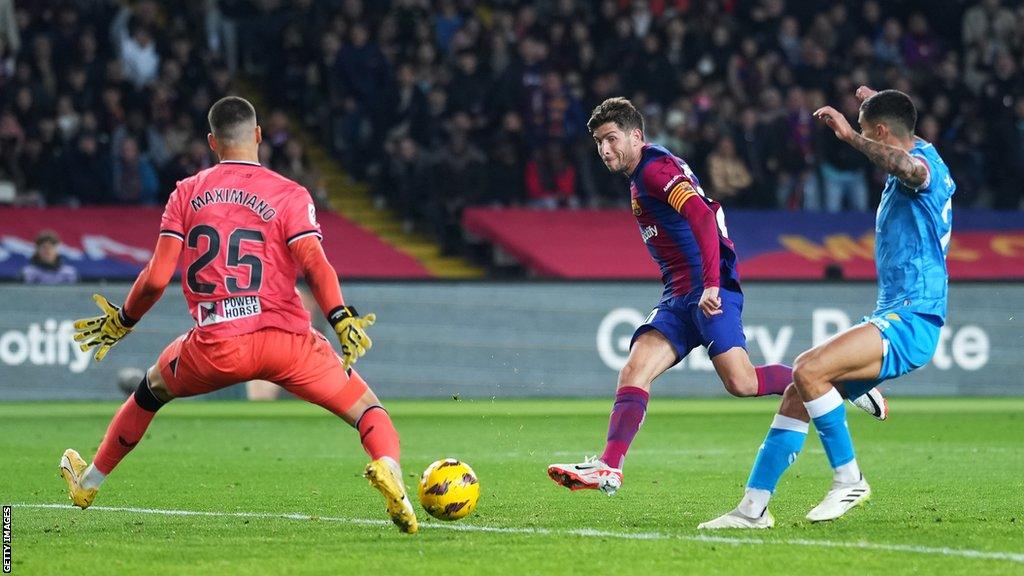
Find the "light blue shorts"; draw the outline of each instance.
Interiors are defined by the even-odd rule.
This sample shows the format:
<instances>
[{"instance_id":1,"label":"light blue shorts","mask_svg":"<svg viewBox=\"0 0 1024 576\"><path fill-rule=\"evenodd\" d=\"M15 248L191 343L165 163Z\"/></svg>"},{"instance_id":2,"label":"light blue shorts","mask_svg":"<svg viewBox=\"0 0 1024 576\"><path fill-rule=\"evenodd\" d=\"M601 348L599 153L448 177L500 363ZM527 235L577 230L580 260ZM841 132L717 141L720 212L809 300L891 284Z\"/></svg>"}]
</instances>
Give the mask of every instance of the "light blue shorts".
<instances>
[{"instance_id":1,"label":"light blue shorts","mask_svg":"<svg viewBox=\"0 0 1024 576\"><path fill-rule=\"evenodd\" d=\"M904 375L924 365L930 361L936 350L943 321L939 316L920 313L904 309L880 313L865 317L861 323L870 323L877 327L881 333L883 344L883 353L881 370L877 378L872 380L843 382L843 386L849 398L853 399L862 395L881 382Z\"/></svg>"}]
</instances>

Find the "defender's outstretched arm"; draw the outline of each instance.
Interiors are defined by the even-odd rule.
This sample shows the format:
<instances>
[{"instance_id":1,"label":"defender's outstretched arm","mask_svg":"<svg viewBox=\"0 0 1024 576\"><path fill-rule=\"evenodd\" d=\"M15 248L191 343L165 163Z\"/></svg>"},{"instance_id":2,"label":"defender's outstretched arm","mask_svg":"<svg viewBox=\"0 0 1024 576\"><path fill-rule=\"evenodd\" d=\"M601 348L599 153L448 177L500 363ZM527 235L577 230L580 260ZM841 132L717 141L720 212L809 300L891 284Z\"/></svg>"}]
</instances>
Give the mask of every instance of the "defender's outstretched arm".
<instances>
[{"instance_id":1,"label":"defender's outstretched arm","mask_svg":"<svg viewBox=\"0 0 1024 576\"><path fill-rule=\"evenodd\" d=\"M822 121L835 132L836 137L848 143L856 149L866 155L873 164L887 173L895 176L910 188L919 188L928 181L928 170L924 163L912 156L905 150L866 138L854 130L842 113L829 106L825 106L814 113L815 117Z\"/></svg>"}]
</instances>

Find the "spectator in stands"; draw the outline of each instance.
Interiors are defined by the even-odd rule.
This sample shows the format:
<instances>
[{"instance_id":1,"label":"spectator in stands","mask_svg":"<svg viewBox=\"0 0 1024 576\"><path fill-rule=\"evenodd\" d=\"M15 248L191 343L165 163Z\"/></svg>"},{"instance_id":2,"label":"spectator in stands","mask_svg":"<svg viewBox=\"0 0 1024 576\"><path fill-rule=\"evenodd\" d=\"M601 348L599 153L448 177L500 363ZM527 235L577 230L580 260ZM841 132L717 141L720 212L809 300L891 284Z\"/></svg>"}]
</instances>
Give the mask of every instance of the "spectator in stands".
<instances>
[{"instance_id":1,"label":"spectator in stands","mask_svg":"<svg viewBox=\"0 0 1024 576\"><path fill-rule=\"evenodd\" d=\"M519 205L525 202L524 172L521 147L511 138L503 138L495 141L490 151L491 161L488 166L488 191L486 199L487 203L499 205Z\"/></svg>"},{"instance_id":2,"label":"spectator in stands","mask_svg":"<svg viewBox=\"0 0 1024 576\"><path fill-rule=\"evenodd\" d=\"M932 66L942 59L942 49L938 39L931 31L927 20L923 14L917 13L910 17L908 27L908 34L904 41L903 52L903 60L910 68L918 70Z\"/></svg>"},{"instance_id":3,"label":"spectator in stands","mask_svg":"<svg viewBox=\"0 0 1024 576\"><path fill-rule=\"evenodd\" d=\"M326 188L322 176L318 170L312 166L305 152L303 144L295 138L290 138L285 142L282 152L273 156L271 163L271 168L286 177L298 183L307 189L318 205L324 207L328 206Z\"/></svg>"},{"instance_id":4,"label":"spectator in stands","mask_svg":"<svg viewBox=\"0 0 1024 576\"><path fill-rule=\"evenodd\" d=\"M769 166L769 160L771 155L772 137L766 124L761 121L755 108L750 106L744 108L740 114L739 121L733 133L733 141L736 145L738 154L749 171L752 181L749 192L745 198L738 199L742 206L757 208L771 208L774 204L774 173Z\"/></svg>"},{"instance_id":5,"label":"spectator in stands","mask_svg":"<svg viewBox=\"0 0 1024 576\"><path fill-rule=\"evenodd\" d=\"M96 134L92 132L84 132L79 134L72 149L63 156L62 180L67 187L69 196L76 202L82 204L102 204L110 202L111 178L112 166L106 155L101 150Z\"/></svg>"},{"instance_id":6,"label":"spectator in stands","mask_svg":"<svg viewBox=\"0 0 1024 576\"><path fill-rule=\"evenodd\" d=\"M427 216L425 209L432 200L430 194L432 179L430 161L415 140L409 136L405 136L392 143L389 148L388 161L378 191L383 195L383 201L403 215L403 228L409 232L418 224L422 224Z\"/></svg>"},{"instance_id":7,"label":"spectator in stands","mask_svg":"<svg viewBox=\"0 0 1024 576\"><path fill-rule=\"evenodd\" d=\"M25 284L72 284L78 282L78 274L74 267L66 263L59 252L60 238L54 231L44 230L36 238L35 243L36 247L35 252L22 270L22 277Z\"/></svg>"},{"instance_id":8,"label":"spectator in stands","mask_svg":"<svg viewBox=\"0 0 1024 576\"><path fill-rule=\"evenodd\" d=\"M467 112L473 120L475 125L481 125L484 119L485 109L485 101L489 88L488 80L479 68L477 55L471 50L466 49L459 52L456 58L456 70L449 84L449 88L452 96L448 102L450 110L454 112Z\"/></svg>"},{"instance_id":9,"label":"spectator in stands","mask_svg":"<svg viewBox=\"0 0 1024 576\"><path fill-rule=\"evenodd\" d=\"M22 150L25 138L25 133L17 117L9 111L0 113L0 179L16 180L21 172L18 162L18 157Z\"/></svg>"},{"instance_id":10,"label":"spectator in stands","mask_svg":"<svg viewBox=\"0 0 1024 576\"><path fill-rule=\"evenodd\" d=\"M555 72L549 72L544 75L540 115L541 125L540 136L545 139L557 139L564 143L572 140L586 133L586 118L580 102L569 90L565 85L561 75Z\"/></svg>"},{"instance_id":11,"label":"spectator in stands","mask_svg":"<svg viewBox=\"0 0 1024 576\"><path fill-rule=\"evenodd\" d=\"M187 144L184 151L175 156L165 169L163 174L161 187L162 191L161 201L166 201L165 196L169 195L179 180L186 178L213 165L213 160L206 142L197 138L193 138ZM264 163L261 157L261 163L269 165L269 158L272 154L269 144L263 143L260 147L260 152L267 151L268 161Z\"/></svg>"},{"instance_id":12,"label":"spectator in stands","mask_svg":"<svg viewBox=\"0 0 1024 576\"><path fill-rule=\"evenodd\" d=\"M126 204L141 204L152 205L156 203L159 184L159 180L155 169L147 157L141 154L137 141L131 137L125 137L120 143L117 154L113 163L113 196L115 201Z\"/></svg>"},{"instance_id":13,"label":"spectator in stands","mask_svg":"<svg viewBox=\"0 0 1024 576\"><path fill-rule=\"evenodd\" d=\"M121 58L123 63L125 78L134 85L136 89L147 87L156 79L160 66L160 56L157 51L156 44L151 32L146 26L139 23L135 23L130 26L129 34L118 37Z\"/></svg>"},{"instance_id":14,"label":"spectator in stands","mask_svg":"<svg viewBox=\"0 0 1024 576\"><path fill-rule=\"evenodd\" d=\"M280 1L220 0L181 3L180 10L152 0L48 3L0 1L0 112L12 113L24 137L3 171L23 200L31 189L47 203L90 204L113 201L110 158L119 156L123 138L131 136L161 175L161 194L168 193L182 167L206 165L208 155L188 152L192 139L205 137L205 114L212 99L233 88L232 18L237 19L243 67L276 80L261 83L273 105L286 108L303 124L276 132L269 117L263 127L273 143L267 165L280 165L293 132L311 127L353 176L386 185L391 159L380 150L410 149L405 137L414 139L415 156L436 172L457 131L461 148L487 151L487 171L479 190L459 192L466 202L509 203L525 198L525 161L552 139L564 145L566 163L577 175L576 193L592 206L622 205L621 183L595 163L588 134L581 127L587 111L605 98L624 94L664 119L659 137L709 179L708 161L722 136L730 134L753 179L753 190L735 199L745 205L799 209L834 208L824 191L837 160L818 146L805 119L818 101L839 101L860 83L906 89L938 125L938 143L958 178L957 204L1016 207L1022 195L1009 172L1012 131L1015 102L1023 96L1024 31L1017 6L998 0L951 3L918 15L921 3L878 2L817 4L785 2L634 2L566 0L542 3L479 0L379 2L303 0L282 11ZM106 161L106 184L97 189L65 168L86 158ZM505 134L502 126L509 112L520 116L527 136ZM469 130L451 130L458 112L469 117ZM519 178L503 178L490 172L517 168ZM844 203L860 206L855 194L844 188ZM40 169L55 162L64 168L55 172ZM430 199L440 193L427 183Z\"/></svg>"},{"instance_id":15,"label":"spectator in stands","mask_svg":"<svg viewBox=\"0 0 1024 576\"><path fill-rule=\"evenodd\" d=\"M390 64L378 45L373 41L365 23L359 21L351 28L348 42L341 50L338 57L338 70L342 77L346 92L351 97L347 104L351 117L348 133L349 141L355 146L352 168L359 177L365 176L367 164L379 156L379 140L371 137L360 137L359 133L367 124L371 133L381 134L386 121L384 104L391 80Z\"/></svg>"},{"instance_id":16,"label":"spectator in stands","mask_svg":"<svg viewBox=\"0 0 1024 576\"><path fill-rule=\"evenodd\" d=\"M983 0L965 11L962 23L962 40L965 47L969 50L989 45L998 50L1007 50L1012 48L1015 40L1015 30L1017 26L1012 10L1001 6L1001 0Z\"/></svg>"},{"instance_id":17,"label":"spectator in stands","mask_svg":"<svg viewBox=\"0 0 1024 576\"><path fill-rule=\"evenodd\" d=\"M800 87L793 87L788 91L786 110L781 127L783 131L779 159L779 175L777 193L778 208L816 210L820 208L819 187L818 178L814 171L815 153L812 139L816 128L813 122L806 94Z\"/></svg>"},{"instance_id":18,"label":"spectator in stands","mask_svg":"<svg viewBox=\"0 0 1024 576\"><path fill-rule=\"evenodd\" d=\"M995 178L995 196L993 204L996 209L1022 209L1021 184L1024 180L1024 96L1016 98L1012 113L1005 121L998 124L994 136L994 149L998 151L995 158L996 173Z\"/></svg>"},{"instance_id":19,"label":"spectator in stands","mask_svg":"<svg viewBox=\"0 0 1024 576\"><path fill-rule=\"evenodd\" d=\"M885 63L898 65L902 64L902 34L902 26L898 20L894 18L889 18L884 22L882 34L876 39L874 47L874 52L877 58Z\"/></svg>"},{"instance_id":20,"label":"spectator in stands","mask_svg":"<svg viewBox=\"0 0 1024 576\"><path fill-rule=\"evenodd\" d=\"M391 121L390 135L393 139L409 135L418 142L427 141L427 95L417 81L415 70L411 64L405 63L398 67L396 75L396 84L390 96L389 108Z\"/></svg>"},{"instance_id":21,"label":"spectator in stands","mask_svg":"<svg viewBox=\"0 0 1024 576\"><path fill-rule=\"evenodd\" d=\"M529 206L534 208L551 209L563 207L577 207L579 203L576 193L576 170L568 161L565 151L559 142L551 141L541 149L534 152L533 157L526 165L524 178Z\"/></svg>"},{"instance_id":22,"label":"spectator in stands","mask_svg":"<svg viewBox=\"0 0 1024 576\"><path fill-rule=\"evenodd\" d=\"M848 208L859 211L868 211L868 189L867 176L870 166L864 155L836 138L831 138L827 128L819 128L818 146L821 156L821 174L823 187L825 210L832 213L841 211L844 207L844 199ZM856 125L859 112L859 103L854 95L848 94L842 99L840 110L852 124Z\"/></svg>"},{"instance_id":23,"label":"spectator in stands","mask_svg":"<svg viewBox=\"0 0 1024 576\"><path fill-rule=\"evenodd\" d=\"M731 136L725 135L719 139L715 149L709 156L707 162L711 192L715 198L725 204L742 201L749 193L753 184L753 179L749 170L742 158L737 155L735 144Z\"/></svg>"},{"instance_id":24,"label":"spectator in stands","mask_svg":"<svg viewBox=\"0 0 1024 576\"><path fill-rule=\"evenodd\" d=\"M39 84L43 91L39 96L42 104L47 106L51 104L50 99L56 93L57 85L57 72L54 66L52 42L48 36L38 35L33 39L31 54L33 61L33 71Z\"/></svg>"},{"instance_id":25,"label":"spectator in stands","mask_svg":"<svg viewBox=\"0 0 1024 576\"><path fill-rule=\"evenodd\" d=\"M23 197L29 198L29 203L39 205L56 203L62 199L65 193L61 180L61 147L55 136L56 132L54 121L40 122L39 127L27 135L18 163L22 180L17 183Z\"/></svg>"},{"instance_id":26,"label":"spectator in stands","mask_svg":"<svg viewBox=\"0 0 1024 576\"><path fill-rule=\"evenodd\" d=\"M10 62L0 63L4 68L10 65L17 57L21 47L21 37L19 32L13 0L0 0L0 47L3 47L0 53L4 60L9 60Z\"/></svg>"},{"instance_id":27,"label":"spectator in stands","mask_svg":"<svg viewBox=\"0 0 1024 576\"><path fill-rule=\"evenodd\" d=\"M454 130L451 134L449 144L441 150L439 159L433 170L434 174L432 181L437 184L431 187L431 196L428 209L428 216L446 253L453 253L457 250L461 236L459 225L463 209L467 206L475 204L483 192L486 179L485 156L475 145L470 142L468 134L461 130Z\"/></svg>"}]
</instances>

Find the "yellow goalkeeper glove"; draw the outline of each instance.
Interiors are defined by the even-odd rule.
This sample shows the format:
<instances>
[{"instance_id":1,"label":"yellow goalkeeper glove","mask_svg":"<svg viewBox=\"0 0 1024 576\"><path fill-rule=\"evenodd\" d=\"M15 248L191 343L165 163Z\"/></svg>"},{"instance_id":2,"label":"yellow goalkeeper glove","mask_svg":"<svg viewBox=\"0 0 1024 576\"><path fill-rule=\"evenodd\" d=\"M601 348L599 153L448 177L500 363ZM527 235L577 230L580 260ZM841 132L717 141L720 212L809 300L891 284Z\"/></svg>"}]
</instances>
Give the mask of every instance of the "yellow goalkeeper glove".
<instances>
[{"instance_id":1,"label":"yellow goalkeeper glove","mask_svg":"<svg viewBox=\"0 0 1024 576\"><path fill-rule=\"evenodd\" d=\"M342 306L333 310L328 316L328 320L332 325L341 343L343 367L347 370L372 347L372 342L365 329L375 323L375 314L369 314L364 317L360 317L355 309L349 306Z\"/></svg>"},{"instance_id":2,"label":"yellow goalkeeper glove","mask_svg":"<svg viewBox=\"0 0 1024 576\"><path fill-rule=\"evenodd\" d=\"M95 347L96 351L94 357L96 361L102 361L111 347L130 333L135 322L127 317L119 307L111 303L102 295L94 294L93 298L99 308L103 311L103 315L76 320L73 325L75 330L74 339L78 343L83 352Z\"/></svg>"}]
</instances>

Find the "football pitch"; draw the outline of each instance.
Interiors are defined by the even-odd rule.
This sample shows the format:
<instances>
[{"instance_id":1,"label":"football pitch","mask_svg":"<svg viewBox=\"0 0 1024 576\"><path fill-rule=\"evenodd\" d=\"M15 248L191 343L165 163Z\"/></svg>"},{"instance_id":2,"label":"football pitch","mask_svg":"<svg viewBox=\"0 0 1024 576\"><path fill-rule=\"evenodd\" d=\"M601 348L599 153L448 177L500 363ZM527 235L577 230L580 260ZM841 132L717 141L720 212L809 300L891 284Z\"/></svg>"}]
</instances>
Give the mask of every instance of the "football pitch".
<instances>
[{"instance_id":1,"label":"football pitch","mask_svg":"<svg viewBox=\"0 0 1024 576\"><path fill-rule=\"evenodd\" d=\"M90 510L71 509L57 467L63 449L74 446L90 459L117 405L110 403L0 403L0 503L12 505L11 552L14 574L300 574L304 573L465 574L613 573L618 574L1024 574L1024 399L893 399L891 419L879 423L851 407L850 420L861 466L875 491L872 500L832 524L811 525L802 516L824 496L832 477L819 442L811 433L799 459L783 479L772 508L778 523L772 531L700 533L695 525L733 508L740 496L753 457L770 423L775 400L671 400L654 397L645 423L626 461L624 488L612 498L596 492L570 492L552 483L544 472L548 463L576 461L601 450L611 400L533 400L387 401L402 440L406 483L414 492L419 473L432 461L449 455L471 463L481 481L482 495L477 512L459 523L443 523L429 518L416 503L422 530L415 536L401 534L385 518L382 501L359 474L367 461L354 430L317 407L291 401L264 403L176 401L159 412L144 440L105 483Z\"/></svg>"}]
</instances>

